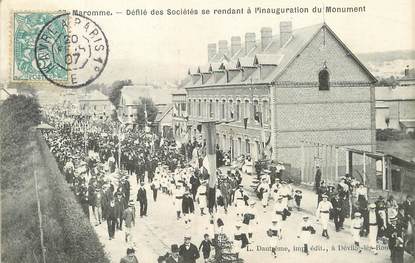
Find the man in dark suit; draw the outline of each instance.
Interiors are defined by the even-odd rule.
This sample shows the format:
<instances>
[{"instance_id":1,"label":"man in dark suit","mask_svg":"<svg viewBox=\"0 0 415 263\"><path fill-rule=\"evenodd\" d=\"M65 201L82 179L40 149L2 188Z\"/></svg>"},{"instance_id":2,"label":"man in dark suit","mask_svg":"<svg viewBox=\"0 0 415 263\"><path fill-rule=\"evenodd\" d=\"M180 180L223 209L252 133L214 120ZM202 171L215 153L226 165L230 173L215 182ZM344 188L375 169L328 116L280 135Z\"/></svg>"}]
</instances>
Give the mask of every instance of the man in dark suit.
<instances>
[{"instance_id":1,"label":"man in dark suit","mask_svg":"<svg viewBox=\"0 0 415 263\"><path fill-rule=\"evenodd\" d=\"M168 263L181 263L185 262L181 256L179 254L179 248L177 244L173 244L171 247L171 253L167 258L165 262Z\"/></svg>"},{"instance_id":2,"label":"man in dark suit","mask_svg":"<svg viewBox=\"0 0 415 263\"><path fill-rule=\"evenodd\" d=\"M115 229L117 221L115 205L115 201L112 199L111 201L110 199L110 204L107 211L107 223L109 238L109 240L113 239L115 234Z\"/></svg>"},{"instance_id":3,"label":"man in dark suit","mask_svg":"<svg viewBox=\"0 0 415 263\"><path fill-rule=\"evenodd\" d=\"M137 200L140 204L140 217L147 216L147 197L146 190L144 187L144 183L145 182L141 181L139 190L138 191L137 196Z\"/></svg>"},{"instance_id":4,"label":"man in dark suit","mask_svg":"<svg viewBox=\"0 0 415 263\"><path fill-rule=\"evenodd\" d=\"M191 237L190 235L186 235L184 238L184 244L181 245L179 249L179 255L183 258L183 262L188 263L196 263L196 261L200 256L198 249L195 245L190 242L191 241Z\"/></svg>"},{"instance_id":5,"label":"man in dark suit","mask_svg":"<svg viewBox=\"0 0 415 263\"><path fill-rule=\"evenodd\" d=\"M334 198L331 201L333 208L332 212L333 214L333 218L335 226L337 232L339 232L344 221L343 212L343 207L342 200L340 199L338 194L336 194Z\"/></svg>"},{"instance_id":6,"label":"man in dark suit","mask_svg":"<svg viewBox=\"0 0 415 263\"><path fill-rule=\"evenodd\" d=\"M408 195L406 199L403 203L403 208L405 212L405 216L409 219L409 215L410 216L413 218L415 218L415 204L411 195Z\"/></svg>"}]
</instances>

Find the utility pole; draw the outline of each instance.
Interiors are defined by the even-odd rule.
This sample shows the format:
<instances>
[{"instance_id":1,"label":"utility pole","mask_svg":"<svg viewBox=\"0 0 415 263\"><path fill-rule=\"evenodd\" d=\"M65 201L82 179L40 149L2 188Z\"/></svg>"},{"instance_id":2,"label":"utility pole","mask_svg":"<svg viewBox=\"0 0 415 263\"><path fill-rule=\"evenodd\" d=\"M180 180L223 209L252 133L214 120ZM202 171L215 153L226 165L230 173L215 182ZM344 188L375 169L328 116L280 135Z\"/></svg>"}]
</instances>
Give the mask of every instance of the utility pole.
<instances>
[{"instance_id":1,"label":"utility pole","mask_svg":"<svg viewBox=\"0 0 415 263\"><path fill-rule=\"evenodd\" d=\"M40 235L40 239L42 252L43 263L46 263L46 248L44 245L44 237L42 220L42 216L40 203L37 177L35 165L35 159L34 150L32 150L32 156L33 172L35 184L35 190L37 202L37 206L39 222Z\"/></svg>"}]
</instances>

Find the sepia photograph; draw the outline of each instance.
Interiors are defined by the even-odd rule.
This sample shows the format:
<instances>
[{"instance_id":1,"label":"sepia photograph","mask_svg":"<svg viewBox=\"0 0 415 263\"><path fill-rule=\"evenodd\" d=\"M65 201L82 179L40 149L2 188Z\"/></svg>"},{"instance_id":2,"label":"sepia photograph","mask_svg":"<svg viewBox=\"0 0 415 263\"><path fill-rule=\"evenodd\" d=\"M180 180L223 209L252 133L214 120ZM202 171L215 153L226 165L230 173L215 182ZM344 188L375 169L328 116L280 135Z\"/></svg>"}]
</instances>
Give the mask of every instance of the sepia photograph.
<instances>
[{"instance_id":1,"label":"sepia photograph","mask_svg":"<svg viewBox=\"0 0 415 263\"><path fill-rule=\"evenodd\" d=\"M415 2L411 0L309 0L184 1L140 0L46 0L39 2L24 0L0 0L0 177L1 263L229 263L319 262L338 263L415 263Z\"/></svg>"}]
</instances>

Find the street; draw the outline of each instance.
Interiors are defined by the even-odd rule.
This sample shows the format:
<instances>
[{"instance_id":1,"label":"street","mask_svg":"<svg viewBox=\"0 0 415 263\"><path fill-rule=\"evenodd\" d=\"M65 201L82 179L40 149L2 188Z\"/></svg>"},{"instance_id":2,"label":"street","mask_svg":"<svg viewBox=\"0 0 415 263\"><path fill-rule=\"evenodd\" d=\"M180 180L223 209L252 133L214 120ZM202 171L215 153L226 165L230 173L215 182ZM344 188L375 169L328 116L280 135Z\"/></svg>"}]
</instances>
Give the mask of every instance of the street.
<instances>
[{"instance_id":1,"label":"street","mask_svg":"<svg viewBox=\"0 0 415 263\"><path fill-rule=\"evenodd\" d=\"M283 238L279 242L277 249L278 253L276 260L271 253L269 239L265 233L271 224L273 203L272 199L265 214L257 199L256 209L258 217L258 224L254 226L254 243L249 245L248 249L241 252L240 256L247 262L254 262L261 258L263 263L280 261L287 262L298 262L298 260L308 260L313 263L322 260L329 262L343 263L350 262L358 262L364 258L366 263L390 262L389 257L390 253L387 244L378 244L378 255L374 255L367 247L360 254L353 245L352 237L347 228L341 232L335 232L333 223L329 225L329 231L330 239L321 237L321 226L317 223L314 215L309 215L317 231L310 241L310 255L306 255L301 251L302 247L301 241L297 237L300 231L299 224L302 220L302 216L310 213L294 211L283 224ZM136 254L140 262L155 262L159 256L169 252L171 244L182 244L184 233L191 233L193 243L198 247L203 238L203 234L208 233L213 237L213 231L208 215L201 216L197 204L190 228L186 229L183 219L177 220L171 196L159 192L156 203L152 198L152 193L147 183L148 217L139 218L139 206L136 201L136 224L133 229ZM125 253L127 248L123 231L117 231L113 240L109 240L105 221L95 229L112 262L118 262ZM235 209L232 207L226 216L222 208L218 208L217 217L221 217L225 224L224 233L234 233L236 220ZM135 177L130 175L131 197L135 199L138 188ZM367 246L367 238L362 238L362 247ZM245 181L249 180L249 176L244 174ZM201 258L196 262L204 262Z\"/></svg>"}]
</instances>

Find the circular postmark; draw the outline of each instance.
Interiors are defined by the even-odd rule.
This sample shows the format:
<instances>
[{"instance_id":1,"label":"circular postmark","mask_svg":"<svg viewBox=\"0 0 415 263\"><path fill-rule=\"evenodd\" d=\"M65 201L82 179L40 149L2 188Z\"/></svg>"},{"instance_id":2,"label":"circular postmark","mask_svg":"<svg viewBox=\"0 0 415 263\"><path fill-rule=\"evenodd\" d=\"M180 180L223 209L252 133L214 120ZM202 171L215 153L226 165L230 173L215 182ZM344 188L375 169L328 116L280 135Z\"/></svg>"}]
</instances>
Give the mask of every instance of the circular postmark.
<instances>
[{"instance_id":1,"label":"circular postmark","mask_svg":"<svg viewBox=\"0 0 415 263\"><path fill-rule=\"evenodd\" d=\"M62 14L55 17L43 26L36 39L35 46L35 59L38 69L45 78L54 84L66 88L78 88L88 85L98 78L105 68L108 58L109 51L107 38L98 24L97 24L89 18L79 15Z\"/></svg>"}]
</instances>

